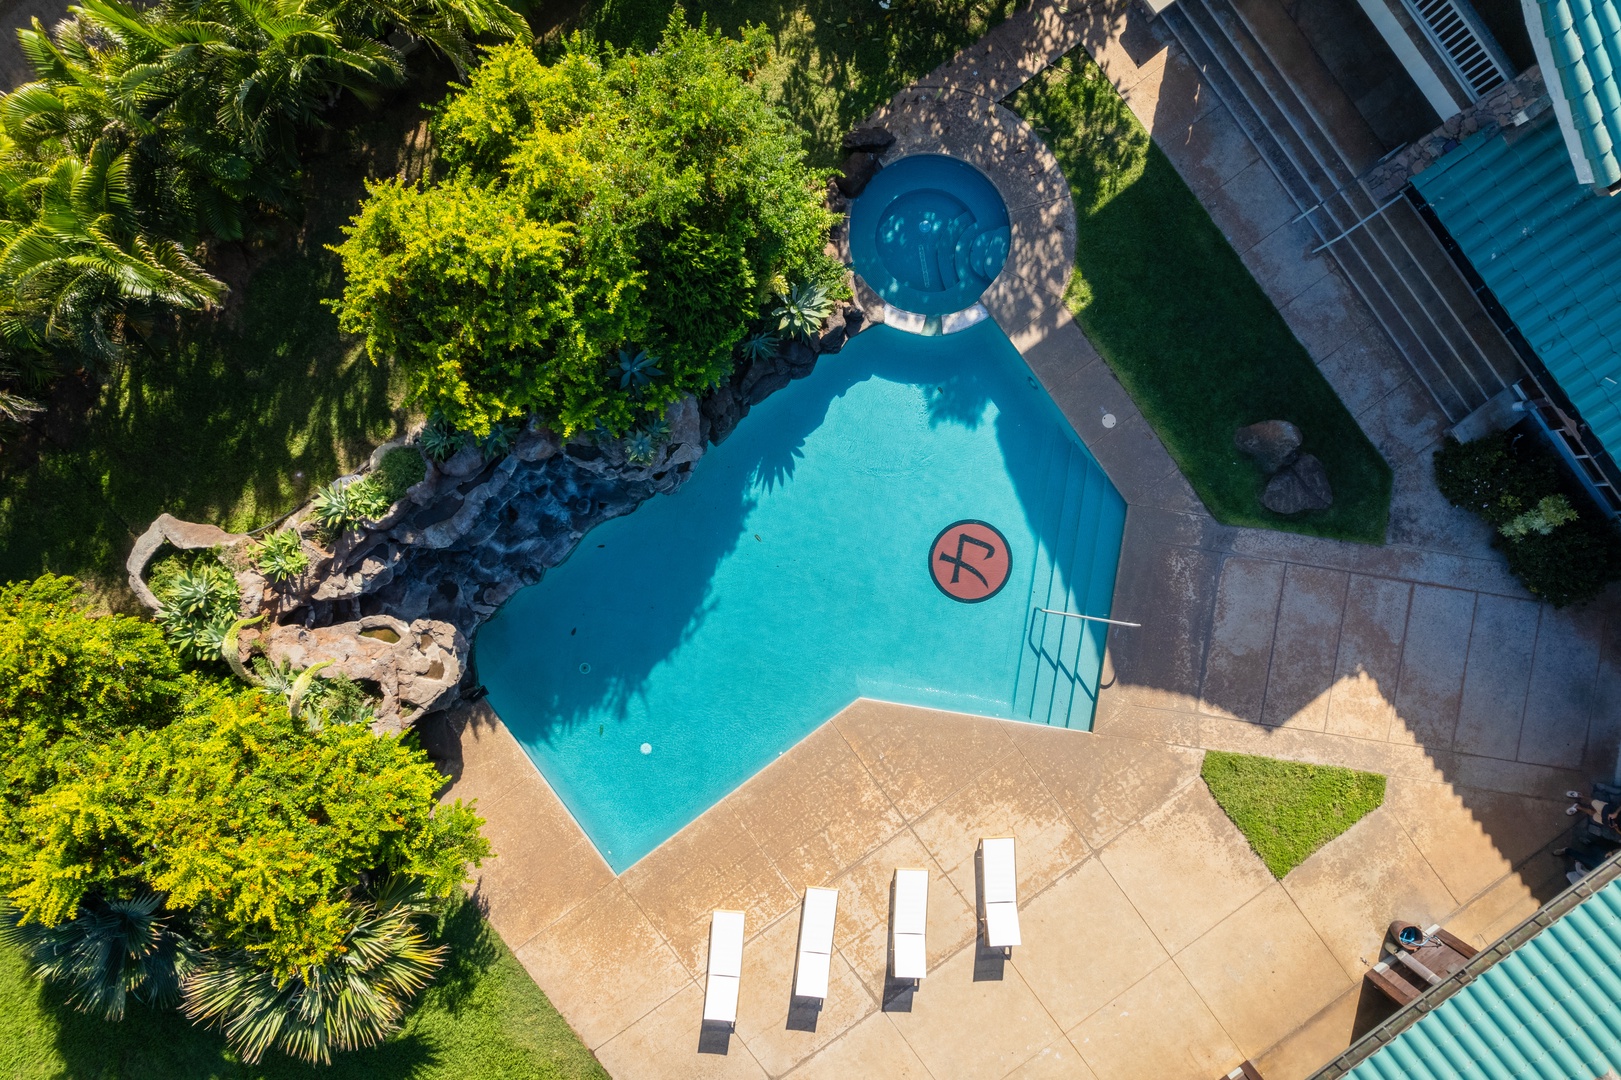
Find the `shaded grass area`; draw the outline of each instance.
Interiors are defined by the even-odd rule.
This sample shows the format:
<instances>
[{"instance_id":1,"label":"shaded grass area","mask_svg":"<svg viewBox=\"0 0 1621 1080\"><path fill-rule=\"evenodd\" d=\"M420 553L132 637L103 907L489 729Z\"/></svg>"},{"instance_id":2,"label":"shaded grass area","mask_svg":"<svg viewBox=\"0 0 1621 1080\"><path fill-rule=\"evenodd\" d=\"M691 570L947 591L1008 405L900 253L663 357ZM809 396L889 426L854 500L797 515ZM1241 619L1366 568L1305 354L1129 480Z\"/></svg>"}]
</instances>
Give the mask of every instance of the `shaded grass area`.
<instances>
[{"instance_id":1,"label":"shaded grass area","mask_svg":"<svg viewBox=\"0 0 1621 1080\"><path fill-rule=\"evenodd\" d=\"M156 1013L137 1007L117 1025L75 1012L63 1003L63 995L32 980L16 950L0 947L0 1075L9 1080L437 1080L605 1080L607 1075L469 901L463 903L448 917L443 938L452 950L449 964L398 1033L376 1049L335 1056L331 1067L306 1066L272 1053L260 1066L245 1066L231 1054L218 1034L194 1027L175 1012Z\"/></svg>"},{"instance_id":2,"label":"shaded grass area","mask_svg":"<svg viewBox=\"0 0 1621 1080\"><path fill-rule=\"evenodd\" d=\"M324 146L307 155L306 201L283 218L262 220L251 242L217 246L209 267L233 289L223 312L183 316L177 323L152 327L146 348L132 348L120 368L63 377L53 388L49 411L24 440L9 441L0 451L0 580L30 577L47 570L85 578L116 606L123 588L121 564L135 536L160 512L241 531L267 524L307 500L312 490L357 466L374 444L392 436L402 424L401 391L390 370L370 364L359 341L343 338L323 301L341 294L341 263L324 245L341 240L340 228L356 210L367 175L387 175L410 163L424 100L442 93L448 71L427 68L385 107L374 111L346 101Z\"/></svg>"},{"instance_id":3,"label":"shaded grass area","mask_svg":"<svg viewBox=\"0 0 1621 1080\"><path fill-rule=\"evenodd\" d=\"M1053 151L1073 190L1078 218L1076 269L1066 300L1080 325L1122 382L1213 515L1223 523L1273 528L1369 543L1383 543L1389 511L1392 473L1197 199L1084 50L1077 49L1007 102L1041 134ZM1231 438L1236 427L1275 417L1295 422L1304 433L1304 449L1323 460L1336 496L1332 508L1283 518L1259 504L1266 478L1251 460L1236 451Z\"/></svg>"},{"instance_id":4,"label":"shaded grass area","mask_svg":"<svg viewBox=\"0 0 1621 1080\"><path fill-rule=\"evenodd\" d=\"M837 148L843 134L901 89L949 59L1015 10L1014 0L894 0L886 12L873 0L688 0L684 5L691 21L707 18L709 27L730 33L747 23L765 24L774 36L777 55L760 76L763 85L804 132L814 162L829 167L842 160ZM533 21L567 31L578 28L619 47L655 45L676 0L587 0L577 8L541 13Z\"/></svg>"},{"instance_id":5,"label":"shaded grass area","mask_svg":"<svg viewBox=\"0 0 1621 1080\"><path fill-rule=\"evenodd\" d=\"M1200 771L1214 798L1275 876L1280 879L1320 848L1384 802L1386 777L1335 766L1321 766L1218 751L1207 751Z\"/></svg>"}]
</instances>

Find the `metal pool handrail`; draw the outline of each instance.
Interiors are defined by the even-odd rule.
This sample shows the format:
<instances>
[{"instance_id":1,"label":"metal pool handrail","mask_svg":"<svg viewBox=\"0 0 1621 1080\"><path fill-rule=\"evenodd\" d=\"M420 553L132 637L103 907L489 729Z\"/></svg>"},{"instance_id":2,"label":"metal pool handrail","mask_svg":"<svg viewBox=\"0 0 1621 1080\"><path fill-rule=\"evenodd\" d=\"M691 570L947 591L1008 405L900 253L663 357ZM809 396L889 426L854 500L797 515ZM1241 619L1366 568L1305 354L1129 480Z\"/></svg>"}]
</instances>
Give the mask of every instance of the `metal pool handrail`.
<instances>
[{"instance_id":1,"label":"metal pool handrail","mask_svg":"<svg viewBox=\"0 0 1621 1080\"><path fill-rule=\"evenodd\" d=\"M1036 610L1043 613L1104 623L1111 625L1133 628L1142 628L1142 623L1125 621L1041 607L1037 607Z\"/></svg>"}]
</instances>

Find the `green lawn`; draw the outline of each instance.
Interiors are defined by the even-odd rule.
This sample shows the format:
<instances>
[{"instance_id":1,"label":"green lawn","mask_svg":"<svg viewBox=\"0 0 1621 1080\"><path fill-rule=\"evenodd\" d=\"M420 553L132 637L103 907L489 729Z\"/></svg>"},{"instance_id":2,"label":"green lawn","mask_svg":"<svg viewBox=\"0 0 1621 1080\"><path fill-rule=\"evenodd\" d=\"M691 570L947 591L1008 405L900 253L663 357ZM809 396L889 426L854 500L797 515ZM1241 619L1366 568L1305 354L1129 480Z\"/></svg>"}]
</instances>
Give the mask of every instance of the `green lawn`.
<instances>
[{"instance_id":1,"label":"green lawn","mask_svg":"<svg viewBox=\"0 0 1621 1080\"><path fill-rule=\"evenodd\" d=\"M1078 219L1076 270L1066 299L1070 308L1218 521L1258 526L1373 543L1383 543L1391 493L1391 472L1206 212L1094 63L1079 49L1012 97L1008 104L1035 127L1053 150L1073 189ZM1336 496L1332 508L1285 518L1268 512L1259 502L1265 475L1232 445L1234 429L1273 417L1294 421L1304 433L1304 449L1323 460Z\"/></svg>"},{"instance_id":2,"label":"green lawn","mask_svg":"<svg viewBox=\"0 0 1621 1080\"><path fill-rule=\"evenodd\" d=\"M0 947L0 1077L10 1080L390 1080L605 1080L606 1074L470 903L463 903L448 921L444 938L452 948L451 962L397 1035L378 1048L335 1057L331 1068L305 1066L277 1054L255 1068L241 1064L226 1049L221 1036L192 1026L177 1014L135 1010L117 1025L79 1014L61 1003L62 995L30 979L18 952Z\"/></svg>"},{"instance_id":3,"label":"green lawn","mask_svg":"<svg viewBox=\"0 0 1621 1080\"><path fill-rule=\"evenodd\" d=\"M1386 777L1335 766L1321 766L1208 750L1200 771L1214 798L1278 879L1384 802Z\"/></svg>"}]
</instances>

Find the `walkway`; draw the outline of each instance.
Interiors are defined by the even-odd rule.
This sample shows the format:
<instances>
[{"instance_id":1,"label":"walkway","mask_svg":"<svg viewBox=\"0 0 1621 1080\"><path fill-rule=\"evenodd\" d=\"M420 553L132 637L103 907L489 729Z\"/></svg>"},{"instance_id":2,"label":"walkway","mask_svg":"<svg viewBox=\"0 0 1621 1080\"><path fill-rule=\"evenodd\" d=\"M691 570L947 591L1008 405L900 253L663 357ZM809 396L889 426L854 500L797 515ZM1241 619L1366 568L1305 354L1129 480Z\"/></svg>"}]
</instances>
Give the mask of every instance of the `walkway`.
<instances>
[{"instance_id":1,"label":"walkway","mask_svg":"<svg viewBox=\"0 0 1621 1080\"><path fill-rule=\"evenodd\" d=\"M980 163L1003 187L1014 221L1014 262L985 302L1131 504L1114 611L1146 625L1111 637L1112 674L1092 735L858 701L623 875L615 879L500 723L482 709L463 710L438 737L438 753L456 762L451 797L477 798L496 852L478 882L495 927L615 1077L780 1076L1215 1078L1249 1057L1270 1080L1302 1078L1348 1043L1361 1001L1360 979L1392 917L1441 922L1482 944L1520 920L1560 878L1545 848L1565 826L1560 793L1612 770L1621 727L1621 607L1616 597L1579 613L1557 613L1528 599L1506 573L1484 530L1434 493L1427 461L1443 425L1434 405L1353 295L1253 175L1257 162L1191 67L1128 13L1040 8L1015 17L882 111L903 152L938 148ZM998 100L1047 63L1084 40L1206 204L1398 474L1390 545L1374 548L1215 524L1061 302L1074 248L1073 210L1049 152ZM1391 776L1387 804L1276 883L1210 798L1196 772L1206 747L1366 768ZM998 833L1019 838L1025 943L1005 965L976 952L974 841ZM930 976L913 996L884 985L888 875L897 864L931 868ZM707 914L717 906L745 910L748 929L739 1028L732 1039L699 1038ZM789 994L800 890L817 883L842 889L832 992L819 1015L792 1010Z\"/></svg>"}]
</instances>

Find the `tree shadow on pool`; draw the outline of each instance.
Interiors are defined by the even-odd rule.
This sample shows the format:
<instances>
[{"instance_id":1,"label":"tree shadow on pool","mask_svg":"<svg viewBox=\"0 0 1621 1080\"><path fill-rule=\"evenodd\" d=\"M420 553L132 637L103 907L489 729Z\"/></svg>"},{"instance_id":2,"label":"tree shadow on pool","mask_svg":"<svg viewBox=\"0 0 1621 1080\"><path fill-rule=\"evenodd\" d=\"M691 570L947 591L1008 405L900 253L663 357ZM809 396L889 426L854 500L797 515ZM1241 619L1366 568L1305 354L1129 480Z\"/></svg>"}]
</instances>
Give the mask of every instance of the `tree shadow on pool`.
<instances>
[{"instance_id":1,"label":"tree shadow on pool","mask_svg":"<svg viewBox=\"0 0 1621 1080\"><path fill-rule=\"evenodd\" d=\"M876 379L921 387L929 427L995 425L997 442L1030 531L1051 551L1062 525L1048 500L1041 456L1061 437L1079 445L1059 413L1044 396L999 328L988 322L950 338L964 363L944 364L937 339L922 339L880 327L863 334L843 353L822 358L813 376L790 385L755 408L723 445L711 449L684 487L588 534L573 558L584 565L553 571L526 597L521 593L481 637L481 667L526 671L521 707L507 708L516 687L498 688L495 703L521 740L550 743L584 724L626 720L658 665L697 634L716 609L714 579L723 562L743 544L773 542L749 532L748 522L762 495L791 483L804 460L806 441L826 420L830 406L860 383ZM554 665L554 685L542 685L528 658L545 646L517 628L576 609L582 624L562 631L549 647L580 652ZM865 528L883 528L882 520L853 525L830 520L829 574L839 572L837 543L858 540ZM874 471L925 469L933 448L922 443L911 460L872 462ZM817 694L834 696L851 673L828 671ZM861 604L865 582L851 578L850 605ZM843 627L831 625L816 628L823 634L838 635ZM1053 432L1031 432L1031 426L1051 423ZM851 680L848 696L833 707L859 696ZM505 617L515 620L511 629L497 626Z\"/></svg>"}]
</instances>

